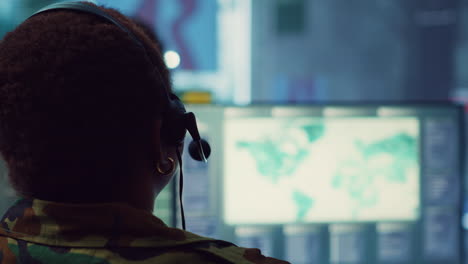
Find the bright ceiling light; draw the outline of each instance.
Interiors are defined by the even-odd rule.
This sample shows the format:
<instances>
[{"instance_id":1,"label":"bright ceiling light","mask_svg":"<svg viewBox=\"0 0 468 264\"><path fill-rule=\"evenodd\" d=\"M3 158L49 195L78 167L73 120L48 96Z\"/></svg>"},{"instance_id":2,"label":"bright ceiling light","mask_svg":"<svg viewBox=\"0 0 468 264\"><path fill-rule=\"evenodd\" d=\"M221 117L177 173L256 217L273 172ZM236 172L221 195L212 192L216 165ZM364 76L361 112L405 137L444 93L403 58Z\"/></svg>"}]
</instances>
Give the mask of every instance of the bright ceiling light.
<instances>
[{"instance_id":1,"label":"bright ceiling light","mask_svg":"<svg viewBox=\"0 0 468 264\"><path fill-rule=\"evenodd\" d=\"M180 64L180 57L178 53L174 51L170 50L164 53L164 59L166 64L168 68L173 69L177 68Z\"/></svg>"}]
</instances>

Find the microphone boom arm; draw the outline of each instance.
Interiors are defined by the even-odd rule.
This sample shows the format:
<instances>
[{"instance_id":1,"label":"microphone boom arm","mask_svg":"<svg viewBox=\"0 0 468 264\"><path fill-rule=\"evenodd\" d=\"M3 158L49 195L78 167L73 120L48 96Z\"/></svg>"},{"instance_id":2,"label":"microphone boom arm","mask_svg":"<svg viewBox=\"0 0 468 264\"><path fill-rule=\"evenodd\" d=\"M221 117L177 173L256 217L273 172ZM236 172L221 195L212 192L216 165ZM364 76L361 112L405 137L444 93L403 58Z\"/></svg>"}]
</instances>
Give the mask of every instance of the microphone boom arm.
<instances>
[{"instance_id":1,"label":"microphone boom arm","mask_svg":"<svg viewBox=\"0 0 468 264\"><path fill-rule=\"evenodd\" d=\"M204 152L201 138L198 129L195 114L194 116L193 112L189 112L184 114L186 128L192 137L192 139L196 142L198 150L200 156L202 161L206 163L207 162L207 158Z\"/></svg>"}]
</instances>

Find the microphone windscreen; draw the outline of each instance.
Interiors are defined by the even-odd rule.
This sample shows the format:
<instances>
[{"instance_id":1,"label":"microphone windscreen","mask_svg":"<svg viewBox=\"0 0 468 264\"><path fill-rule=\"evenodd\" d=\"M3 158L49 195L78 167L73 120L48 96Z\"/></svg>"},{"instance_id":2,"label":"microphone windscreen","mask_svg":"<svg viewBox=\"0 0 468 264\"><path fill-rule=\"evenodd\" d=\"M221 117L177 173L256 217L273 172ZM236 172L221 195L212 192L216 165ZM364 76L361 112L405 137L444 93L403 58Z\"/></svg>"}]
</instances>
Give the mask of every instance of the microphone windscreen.
<instances>
[{"instance_id":1,"label":"microphone windscreen","mask_svg":"<svg viewBox=\"0 0 468 264\"><path fill-rule=\"evenodd\" d=\"M198 161L202 161L203 159L200 153L199 149L199 145L197 141L192 141L189 145L188 150L190 155L193 159ZM201 140L201 145L203 149L203 153L205 154L205 157L207 160L211 153L211 148L209 144L206 140L202 139Z\"/></svg>"}]
</instances>

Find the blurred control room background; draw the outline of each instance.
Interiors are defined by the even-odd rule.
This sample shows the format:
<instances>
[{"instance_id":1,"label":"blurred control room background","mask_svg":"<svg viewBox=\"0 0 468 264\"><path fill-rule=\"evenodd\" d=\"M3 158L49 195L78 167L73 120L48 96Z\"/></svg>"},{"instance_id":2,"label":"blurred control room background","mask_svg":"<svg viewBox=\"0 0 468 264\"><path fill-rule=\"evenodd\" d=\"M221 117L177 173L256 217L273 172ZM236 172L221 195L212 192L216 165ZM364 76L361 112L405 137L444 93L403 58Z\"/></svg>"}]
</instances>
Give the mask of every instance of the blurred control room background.
<instances>
[{"instance_id":1,"label":"blurred control room background","mask_svg":"<svg viewBox=\"0 0 468 264\"><path fill-rule=\"evenodd\" d=\"M166 63L171 70L174 89L197 115L202 135L210 142L213 150L209 163L199 163L184 157L185 183L184 195L187 229L201 235L232 241L240 246L261 248L264 254L298 263L345 264L379 263L406 264L467 264L468 206L465 163L465 110L468 103L468 0L96 0L91 2L115 8L149 26L159 38ZM57 0L0 0L0 38L38 9ZM172 182L157 199L154 213L169 225L180 227L176 182ZM0 216L17 197L8 184L6 164L0 163Z\"/></svg>"}]
</instances>

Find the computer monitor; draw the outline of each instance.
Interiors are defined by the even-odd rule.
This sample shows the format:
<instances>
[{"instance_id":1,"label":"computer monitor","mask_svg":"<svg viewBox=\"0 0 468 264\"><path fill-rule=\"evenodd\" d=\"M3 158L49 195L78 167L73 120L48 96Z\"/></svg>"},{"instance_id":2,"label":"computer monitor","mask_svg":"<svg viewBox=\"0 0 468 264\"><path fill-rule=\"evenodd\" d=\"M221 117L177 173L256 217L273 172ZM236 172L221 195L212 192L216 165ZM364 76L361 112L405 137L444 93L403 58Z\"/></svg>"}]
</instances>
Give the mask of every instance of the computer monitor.
<instances>
[{"instance_id":1,"label":"computer monitor","mask_svg":"<svg viewBox=\"0 0 468 264\"><path fill-rule=\"evenodd\" d=\"M448 155L432 161L424 152L430 151L429 133L447 133L434 140L457 140L450 134L458 133L458 109L422 106L368 105L330 105L326 106L269 106L233 107L225 109L224 132L224 219L227 224L269 224L367 222L398 221L416 221L421 217L422 195L422 174L425 162L455 164L459 154ZM443 128L453 123L450 132Z\"/></svg>"},{"instance_id":2,"label":"computer monitor","mask_svg":"<svg viewBox=\"0 0 468 264\"><path fill-rule=\"evenodd\" d=\"M297 263L437 263L457 264L462 263L461 197L463 169L463 108L452 104L335 104L302 106L256 105L240 107L212 106L188 106L188 110L196 112L201 134L208 139L212 147L212 154L207 164L194 162L184 154L184 203L188 230L206 236L230 241L245 247L258 247L269 255Z\"/></svg>"}]
</instances>

